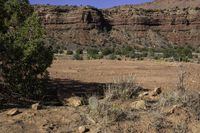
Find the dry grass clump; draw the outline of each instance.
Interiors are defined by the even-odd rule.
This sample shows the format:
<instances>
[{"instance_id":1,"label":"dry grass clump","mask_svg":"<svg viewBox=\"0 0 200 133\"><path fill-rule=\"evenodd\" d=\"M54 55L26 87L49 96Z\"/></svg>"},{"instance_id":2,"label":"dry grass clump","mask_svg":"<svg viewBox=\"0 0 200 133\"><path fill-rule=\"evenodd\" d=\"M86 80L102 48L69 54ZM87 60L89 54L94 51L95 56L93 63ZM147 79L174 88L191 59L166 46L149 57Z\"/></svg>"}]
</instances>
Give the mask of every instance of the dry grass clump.
<instances>
[{"instance_id":1,"label":"dry grass clump","mask_svg":"<svg viewBox=\"0 0 200 133\"><path fill-rule=\"evenodd\" d=\"M188 95L187 107L189 108L191 112L193 112L198 120L200 121L200 92L196 93L195 92L193 93Z\"/></svg>"},{"instance_id":2,"label":"dry grass clump","mask_svg":"<svg viewBox=\"0 0 200 133\"><path fill-rule=\"evenodd\" d=\"M91 97L90 97L88 101L89 105L90 113L89 113L91 118L97 123L103 124L105 125L106 123L106 125L111 123L114 122L120 121L126 117L126 115L123 110L119 107L116 106L111 103L106 101L105 99L101 100L98 100L97 97L93 96Z\"/></svg>"},{"instance_id":3,"label":"dry grass clump","mask_svg":"<svg viewBox=\"0 0 200 133\"><path fill-rule=\"evenodd\" d=\"M191 117L192 121L195 115L199 121L200 119L200 93L193 92L189 91L187 81L188 83L187 74L181 67L181 71L179 75L178 82L176 89L162 93L157 97L160 99L154 102L149 102L148 110L136 110L129 108L123 108L123 104L135 102L140 97L138 97L141 93L142 89L135 81L135 76L131 75L125 77L121 77L116 80L115 79L113 84L109 84L105 90L104 97L103 99L99 99L95 96L93 96L88 99L89 113L90 120L92 120L101 130L106 129L111 126L117 123L129 122L133 122L133 126L141 121L144 121L144 123L149 125L149 129L155 130L157 132L163 132L186 133L191 129L188 125L187 120ZM189 114L185 117L187 118L179 119L183 122L178 122L171 117L175 116L176 118L178 113L184 113L181 115ZM153 117L149 118L147 117L143 117L142 114L148 114ZM147 121L149 121L150 119L150 125Z\"/></svg>"},{"instance_id":4,"label":"dry grass clump","mask_svg":"<svg viewBox=\"0 0 200 133\"><path fill-rule=\"evenodd\" d=\"M118 78L116 81L115 79L113 84L108 84L106 90L105 88L104 99L99 100L96 96L93 96L88 99L88 105L90 110L89 115L92 120L96 123L98 123L103 127L104 127L115 122L117 122L125 120L133 120L137 118L133 113L127 110L123 109L121 105L116 102L112 101L115 100L119 100L121 101L129 99L134 97L140 88L137 84L136 85L135 79L131 74L130 76Z\"/></svg>"},{"instance_id":5,"label":"dry grass clump","mask_svg":"<svg viewBox=\"0 0 200 133\"><path fill-rule=\"evenodd\" d=\"M189 129L188 131L188 126L185 121L178 123L174 123L171 121L167 120L165 116L161 115L156 114L158 115L156 116L155 116L154 120L149 124L149 128L153 128L152 127L156 130L155 131L160 133L161 132L166 132L181 133L188 133Z\"/></svg>"},{"instance_id":6,"label":"dry grass clump","mask_svg":"<svg viewBox=\"0 0 200 133\"><path fill-rule=\"evenodd\" d=\"M194 113L198 120L200 120L200 92L195 92L188 89L191 89L187 87L187 83L188 81L187 76L188 78L188 74L184 69L182 65L180 68L179 80L176 89L162 94L160 98L159 103L158 105L161 109L166 107L167 106L171 106L178 105L180 108L181 106L187 108L188 110L189 111Z\"/></svg>"},{"instance_id":7,"label":"dry grass clump","mask_svg":"<svg viewBox=\"0 0 200 133\"><path fill-rule=\"evenodd\" d=\"M141 87L136 83L135 78L133 75L128 75L130 76L124 76L114 80L114 83L110 84L108 84L106 89L105 90L105 99L109 101L112 100L120 99L121 100L127 100L131 98L137 97L138 92L141 90Z\"/></svg>"},{"instance_id":8,"label":"dry grass clump","mask_svg":"<svg viewBox=\"0 0 200 133\"><path fill-rule=\"evenodd\" d=\"M154 121L149 125L155 128L157 132L163 132L164 130L172 128L172 122L171 124L168 120L167 122L166 119L162 117L159 117L154 120L156 121Z\"/></svg>"}]
</instances>

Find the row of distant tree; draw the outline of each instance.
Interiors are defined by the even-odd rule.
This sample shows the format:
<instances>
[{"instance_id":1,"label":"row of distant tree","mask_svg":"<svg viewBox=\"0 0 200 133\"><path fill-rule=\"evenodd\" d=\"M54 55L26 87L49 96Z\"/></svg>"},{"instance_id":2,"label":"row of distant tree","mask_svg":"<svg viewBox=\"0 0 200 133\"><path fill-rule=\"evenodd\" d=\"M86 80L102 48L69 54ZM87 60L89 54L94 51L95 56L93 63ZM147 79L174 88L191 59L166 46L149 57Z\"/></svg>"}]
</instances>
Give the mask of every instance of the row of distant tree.
<instances>
[{"instance_id":1,"label":"row of distant tree","mask_svg":"<svg viewBox=\"0 0 200 133\"><path fill-rule=\"evenodd\" d=\"M76 59L80 60L82 56L81 55L85 52L83 52L84 50L87 55L88 59L100 59L106 57L108 57L108 59L120 59L117 57L123 56L129 58L133 58L142 59L146 57L156 59L172 58L173 59L176 61L184 61L186 62L193 58L193 49L189 47L177 47L160 49L146 48L140 49L136 49L132 47L128 46L124 46L120 47L112 46L113 47L98 48L94 48L82 49L78 49L74 51L70 51L69 49L66 53L68 55L73 55L74 57L74 59ZM63 50L59 51L59 49L57 52L61 54L65 52Z\"/></svg>"}]
</instances>

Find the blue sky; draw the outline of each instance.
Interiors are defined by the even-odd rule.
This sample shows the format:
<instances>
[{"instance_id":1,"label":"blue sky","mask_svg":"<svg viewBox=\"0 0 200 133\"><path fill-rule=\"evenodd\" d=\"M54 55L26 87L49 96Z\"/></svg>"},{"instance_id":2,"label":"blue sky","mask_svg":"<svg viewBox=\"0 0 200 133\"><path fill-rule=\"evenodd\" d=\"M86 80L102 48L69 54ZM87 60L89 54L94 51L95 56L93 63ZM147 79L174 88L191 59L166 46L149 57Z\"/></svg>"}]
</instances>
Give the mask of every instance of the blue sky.
<instances>
[{"instance_id":1,"label":"blue sky","mask_svg":"<svg viewBox=\"0 0 200 133\"><path fill-rule=\"evenodd\" d=\"M68 4L69 5L90 5L100 8L106 8L119 5L130 4L137 4L147 2L153 1L151 0L30 0L30 3L33 4L47 4L60 5L64 5Z\"/></svg>"}]
</instances>

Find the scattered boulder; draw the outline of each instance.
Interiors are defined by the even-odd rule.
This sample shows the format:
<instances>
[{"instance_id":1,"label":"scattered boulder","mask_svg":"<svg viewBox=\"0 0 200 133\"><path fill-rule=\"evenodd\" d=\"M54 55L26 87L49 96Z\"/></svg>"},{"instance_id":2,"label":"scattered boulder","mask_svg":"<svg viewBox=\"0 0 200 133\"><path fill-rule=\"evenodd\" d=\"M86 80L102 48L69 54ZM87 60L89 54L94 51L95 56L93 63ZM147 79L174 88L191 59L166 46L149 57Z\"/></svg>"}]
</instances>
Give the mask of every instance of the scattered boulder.
<instances>
[{"instance_id":1,"label":"scattered boulder","mask_svg":"<svg viewBox=\"0 0 200 133\"><path fill-rule=\"evenodd\" d=\"M140 96L137 97L142 98L149 95L149 92L144 92L138 95Z\"/></svg>"},{"instance_id":2,"label":"scattered boulder","mask_svg":"<svg viewBox=\"0 0 200 133\"><path fill-rule=\"evenodd\" d=\"M71 97L65 100L65 105L76 107L81 106L83 102L83 99L81 97L75 96L73 97Z\"/></svg>"},{"instance_id":3,"label":"scattered boulder","mask_svg":"<svg viewBox=\"0 0 200 133\"><path fill-rule=\"evenodd\" d=\"M142 99L148 102L158 102L160 98L159 96L147 96Z\"/></svg>"},{"instance_id":4,"label":"scattered boulder","mask_svg":"<svg viewBox=\"0 0 200 133\"><path fill-rule=\"evenodd\" d=\"M84 126L81 126L78 128L79 132L80 133L85 133L89 131L89 129Z\"/></svg>"},{"instance_id":5,"label":"scattered boulder","mask_svg":"<svg viewBox=\"0 0 200 133\"><path fill-rule=\"evenodd\" d=\"M148 92L144 92L138 95L140 96L137 97L144 99L142 98L147 99L151 101L155 101L156 99L156 102L158 98L157 97L158 95L162 93L162 91L160 87L156 88L152 91Z\"/></svg>"},{"instance_id":6,"label":"scattered boulder","mask_svg":"<svg viewBox=\"0 0 200 133\"><path fill-rule=\"evenodd\" d=\"M7 113L8 116L13 116L17 115L21 113L17 108L16 108L9 110Z\"/></svg>"},{"instance_id":7,"label":"scattered boulder","mask_svg":"<svg viewBox=\"0 0 200 133\"><path fill-rule=\"evenodd\" d=\"M136 110L142 109L146 109L146 102L144 100L140 100L138 101L132 102L130 106L132 109L138 109Z\"/></svg>"},{"instance_id":8,"label":"scattered boulder","mask_svg":"<svg viewBox=\"0 0 200 133\"><path fill-rule=\"evenodd\" d=\"M151 91L149 95L152 96L157 96L162 93L161 87L157 87L159 88L155 88L152 92Z\"/></svg>"},{"instance_id":9,"label":"scattered boulder","mask_svg":"<svg viewBox=\"0 0 200 133\"><path fill-rule=\"evenodd\" d=\"M34 104L32 106L33 111L34 110L38 110L42 109L42 105L41 105L38 103Z\"/></svg>"}]
</instances>

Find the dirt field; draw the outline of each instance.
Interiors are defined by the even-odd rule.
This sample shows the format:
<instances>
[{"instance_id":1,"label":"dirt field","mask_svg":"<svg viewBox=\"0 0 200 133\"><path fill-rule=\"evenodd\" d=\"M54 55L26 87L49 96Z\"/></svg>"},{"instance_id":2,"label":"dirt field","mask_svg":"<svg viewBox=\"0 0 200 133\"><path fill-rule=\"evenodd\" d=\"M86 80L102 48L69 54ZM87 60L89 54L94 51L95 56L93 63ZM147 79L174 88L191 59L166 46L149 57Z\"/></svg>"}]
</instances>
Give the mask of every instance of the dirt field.
<instances>
[{"instance_id":1,"label":"dirt field","mask_svg":"<svg viewBox=\"0 0 200 133\"><path fill-rule=\"evenodd\" d=\"M115 61L109 60L86 60L82 61L66 60L55 60L51 68L49 69L51 78L77 80L88 83L92 82L99 83L108 83L112 82L120 77L125 76L134 75L137 83L141 84L141 86L151 89L157 87L161 87L165 89L173 89L177 84L179 76L182 70L187 73L186 78L186 83L190 89L197 89L200 84L200 77L199 79L200 71L200 65L192 63L178 63L174 62L154 61L121 61L113 60ZM181 71L181 66L183 66Z\"/></svg>"},{"instance_id":2,"label":"dirt field","mask_svg":"<svg viewBox=\"0 0 200 133\"><path fill-rule=\"evenodd\" d=\"M199 100L198 90L200 78L199 79L200 68L198 64L184 63L176 63L152 61L121 61L99 60L86 60L82 61L62 60L55 60L52 66L49 70L53 83L57 83L54 88L59 89L60 87L65 90L59 94L65 95L65 91L85 88L86 90L90 90L90 87L98 88L99 84L109 83L118 78L124 76L135 75L137 81L142 87L146 87L148 89L153 89L156 87L160 87L165 91L160 92L153 90L138 89L134 94L137 96L131 98L123 99L123 96L118 95L117 99L110 100L105 97L102 99L95 99L95 96L84 99L87 101L77 106L72 105L58 106L48 106L44 105L41 110L30 109L32 107L22 108L18 108L18 113L12 115L8 115L8 112L12 111L13 106L0 110L0 133L80 133L79 127L84 127L89 130L81 133L141 133L200 133L200 114L199 109L200 105ZM185 70L187 73L186 83L189 89L195 89L195 92L189 90L185 92L171 91L170 89L176 86L181 69ZM74 96L67 96L69 94L67 91L65 99L61 101L67 103L67 99ZM74 100L70 103L76 103L80 100ZM135 84L131 84L131 88L133 88ZM114 95L106 95L110 97ZM184 67L180 67L181 64ZM56 95L56 92L52 94Z\"/></svg>"}]
</instances>

